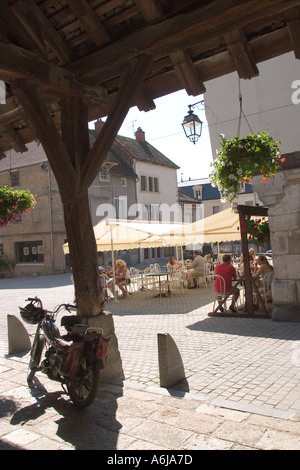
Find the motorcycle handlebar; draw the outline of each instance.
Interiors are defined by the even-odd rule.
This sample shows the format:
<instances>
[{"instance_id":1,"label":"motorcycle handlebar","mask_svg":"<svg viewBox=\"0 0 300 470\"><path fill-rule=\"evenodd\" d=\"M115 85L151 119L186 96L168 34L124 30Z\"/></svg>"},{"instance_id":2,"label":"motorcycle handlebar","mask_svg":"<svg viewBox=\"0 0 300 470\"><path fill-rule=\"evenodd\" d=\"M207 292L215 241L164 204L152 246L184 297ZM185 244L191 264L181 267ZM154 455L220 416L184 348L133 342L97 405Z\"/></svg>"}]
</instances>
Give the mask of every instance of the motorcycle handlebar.
<instances>
[{"instance_id":1,"label":"motorcycle handlebar","mask_svg":"<svg viewBox=\"0 0 300 470\"><path fill-rule=\"evenodd\" d=\"M57 307L56 307L55 311L57 312L60 308L64 307L66 310L70 311L71 308L77 309L77 307L75 305L71 304L61 304Z\"/></svg>"},{"instance_id":2,"label":"motorcycle handlebar","mask_svg":"<svg viewBox=\"0 0 300 470\"><path fill-rule=\"evenodd\" d=\"M48 310L49 313L56 313L63 307L70 312L71 307L72 308L77 309L76 305L71 304L67 303L64 303L57 306L54 311L52 311ZM33 298L30 297L26 299L26 301L35 302L39 302L42 306L42 300L37 297L35 297Z\"/></svg>"}]
</instances>

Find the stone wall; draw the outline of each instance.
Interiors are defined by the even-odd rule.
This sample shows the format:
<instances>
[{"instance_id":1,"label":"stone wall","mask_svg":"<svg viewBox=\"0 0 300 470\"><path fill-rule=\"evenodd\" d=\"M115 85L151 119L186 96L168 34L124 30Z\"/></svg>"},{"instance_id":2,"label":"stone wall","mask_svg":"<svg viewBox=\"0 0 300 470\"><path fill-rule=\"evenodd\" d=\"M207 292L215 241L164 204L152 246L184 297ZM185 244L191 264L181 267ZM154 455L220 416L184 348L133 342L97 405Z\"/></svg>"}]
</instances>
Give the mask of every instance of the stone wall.
<instances>
[{"instance_id":1,"label":"stone wall","mask_svg":"<svg viewBox=\"0 0 300 470\"><path fill-rule=\"evenodd\" d=\"M269 208L269 221L271 236L271 244L273 252L274 278L272 286L273 304L272 319L278 321L300 321L300 202L300 168L297 168L280 171L275 178L265 183L261 182L261 177L255 177L252 182L254 191L258 193L259 199Z\"/></svg>"}]
</instances>

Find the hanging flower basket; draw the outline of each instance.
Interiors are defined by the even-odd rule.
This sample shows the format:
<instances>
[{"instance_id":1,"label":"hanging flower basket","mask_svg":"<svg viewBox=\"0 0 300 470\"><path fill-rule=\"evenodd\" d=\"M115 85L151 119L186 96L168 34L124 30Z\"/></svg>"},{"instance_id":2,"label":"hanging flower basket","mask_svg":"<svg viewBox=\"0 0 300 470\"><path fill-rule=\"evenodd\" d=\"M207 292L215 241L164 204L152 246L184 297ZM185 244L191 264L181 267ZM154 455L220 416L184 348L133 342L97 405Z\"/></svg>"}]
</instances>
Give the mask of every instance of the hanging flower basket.
<instances>
[{"instance_id":1,"label":"hanging flower basket","mask_svg":"<svg viewBox=\"0 0 300 470\"><path fill-rule=\"evenodd\" d=\"M232 203L241 191L241 183L245 182L250 183L254 176L261 174L263 182L267 182L271 178L279 171L281 164L285 159L281 157L278 145L280 141L276 141L265 132L259 134L249 135L243 138L234 137L230 140L225 139L224 135L221 135L221 147L218 153L218 158L212 163L213 169L210 178L213 184L219 188L222 198Z\"/></svg>"},{"instance_id":2,"label":"hanging flower basket","mask_svg":"<svg viewBox=\"0 0 300 470\"><path fill-rule=\"evenodd\" d=\"M36 202L35 197L29 190L14 190L10 189L6 186L2 186L4 187L0 187L0 228L12 222L17 219L21 214L26 213L35 206Z\"/></svg>"}]
</instances>

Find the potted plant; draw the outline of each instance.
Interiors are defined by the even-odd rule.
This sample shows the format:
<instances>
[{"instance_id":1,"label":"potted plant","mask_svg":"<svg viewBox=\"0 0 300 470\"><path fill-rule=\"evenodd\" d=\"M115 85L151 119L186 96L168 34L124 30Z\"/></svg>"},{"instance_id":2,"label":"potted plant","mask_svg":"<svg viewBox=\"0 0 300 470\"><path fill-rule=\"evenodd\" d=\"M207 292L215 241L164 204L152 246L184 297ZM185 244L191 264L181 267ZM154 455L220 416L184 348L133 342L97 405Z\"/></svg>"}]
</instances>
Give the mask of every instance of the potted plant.
<instances>
[{"instance_id":1,"label":"potted plant","mask_svg":"<svg viewBox=\"0 0 300 470\"><path fill-rule=\"evenodd\" d=\"M218 152L218 157L212 164L213 170L210 176L212 183L219 188L222 198L232 203L241 190L241 183L246 182L250 183L254 175L262 174L262 182L267 182L269 178L274 177L279 170L281 164L285 159L281 157L278 145L280 141L276 141L265 132L258 134L249 135L243 138L235 137L232 139L225 139L224 135L221 135L221 147Z\"/></svg>"},{"instance_id":2,"label":"potted plant","mask_svg":"<svg viewBox=\"0 0 300 470\"><path fill-rule=\"evenodd\" d=\"M16 190L10 189L6 186L2 186L0 189L0 228L12 222L18 218L22 213L28 213L30 209L34 207L36 203L35 196L31 194L29 190Z\"/></svg>"}]
</instances>

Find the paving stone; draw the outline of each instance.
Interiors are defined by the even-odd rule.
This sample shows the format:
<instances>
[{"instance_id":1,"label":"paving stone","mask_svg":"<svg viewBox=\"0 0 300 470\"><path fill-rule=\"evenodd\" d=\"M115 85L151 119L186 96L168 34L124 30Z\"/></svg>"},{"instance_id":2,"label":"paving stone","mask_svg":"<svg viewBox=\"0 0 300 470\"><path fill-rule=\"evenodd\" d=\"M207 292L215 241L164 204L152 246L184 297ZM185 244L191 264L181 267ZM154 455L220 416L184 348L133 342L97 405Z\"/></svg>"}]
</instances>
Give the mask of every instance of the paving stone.
<instances>
[{"instance_id":1,"label":"paving stone","mask_svg":"<svg viewBox=\"0 0 300 470\"><path fill-rule=\"evenodd\" d=\"M157 446L162 446L167 449L185 449L185 442L190 438L193 433L192 432L176 428L165 423L159 423L150 419L135 428L129 434L140 439L142 439Z\"/></svg>"},{"instance_id":2,"label":"paving stone","mask_svg":"<svg viewBox=\"0 0 300 470\"><path fill-rule=\"evenodd\" d=\"M299 449L300 393L300 366L294 361L300 337L300 324L258 319L208 317L212 299L210 290L205 288L186 291L173 298L153 299L138 293L118 303L110 302L107 307L112 311L126 380L101 387L96 400L88 409L78 412L56 382L52 382L43 374L37 373L38 386L32 390L27 387L26 374L29 355L7 356L7 340L6 313L18 315L18 307L29 296L39 295L48 307L52 308L59 303L73 301L73 285L68 284L69 274L31 279L13 279L1 281L0 337L0 436L12 438L11 447L19 448L22 442L29 449L137 449L283 449ZM171 389L160 388L157 347L157 331L171 334L182 357L186 378ZM30 333L34 333L34 328L29 327Z\"/></svg>"},{"instance_id":3,"label":"paving stone","mask_svg":"<svg viewBox=\"0 0 300 470\"><path fill-rule=\"evenodd\" d=\"M225 421L212 435L220 439L228 440L240 444L256 448L258 442L262 437L266 429L264 426L257 426L249 424L243 422L241 423Z\"/></svg>"},{"instance_id":4,"label":"paving stone","mask_svg":"<svg viewBox=\"0 0 300 470\"><path fill-rule=\"evenodd\" d=\"M263 435L257 443L257 446L265 450L300 450L300 436L293 436L289 433L282 432L271 429L268 429Z\"/></svg>"}]
</instances>

